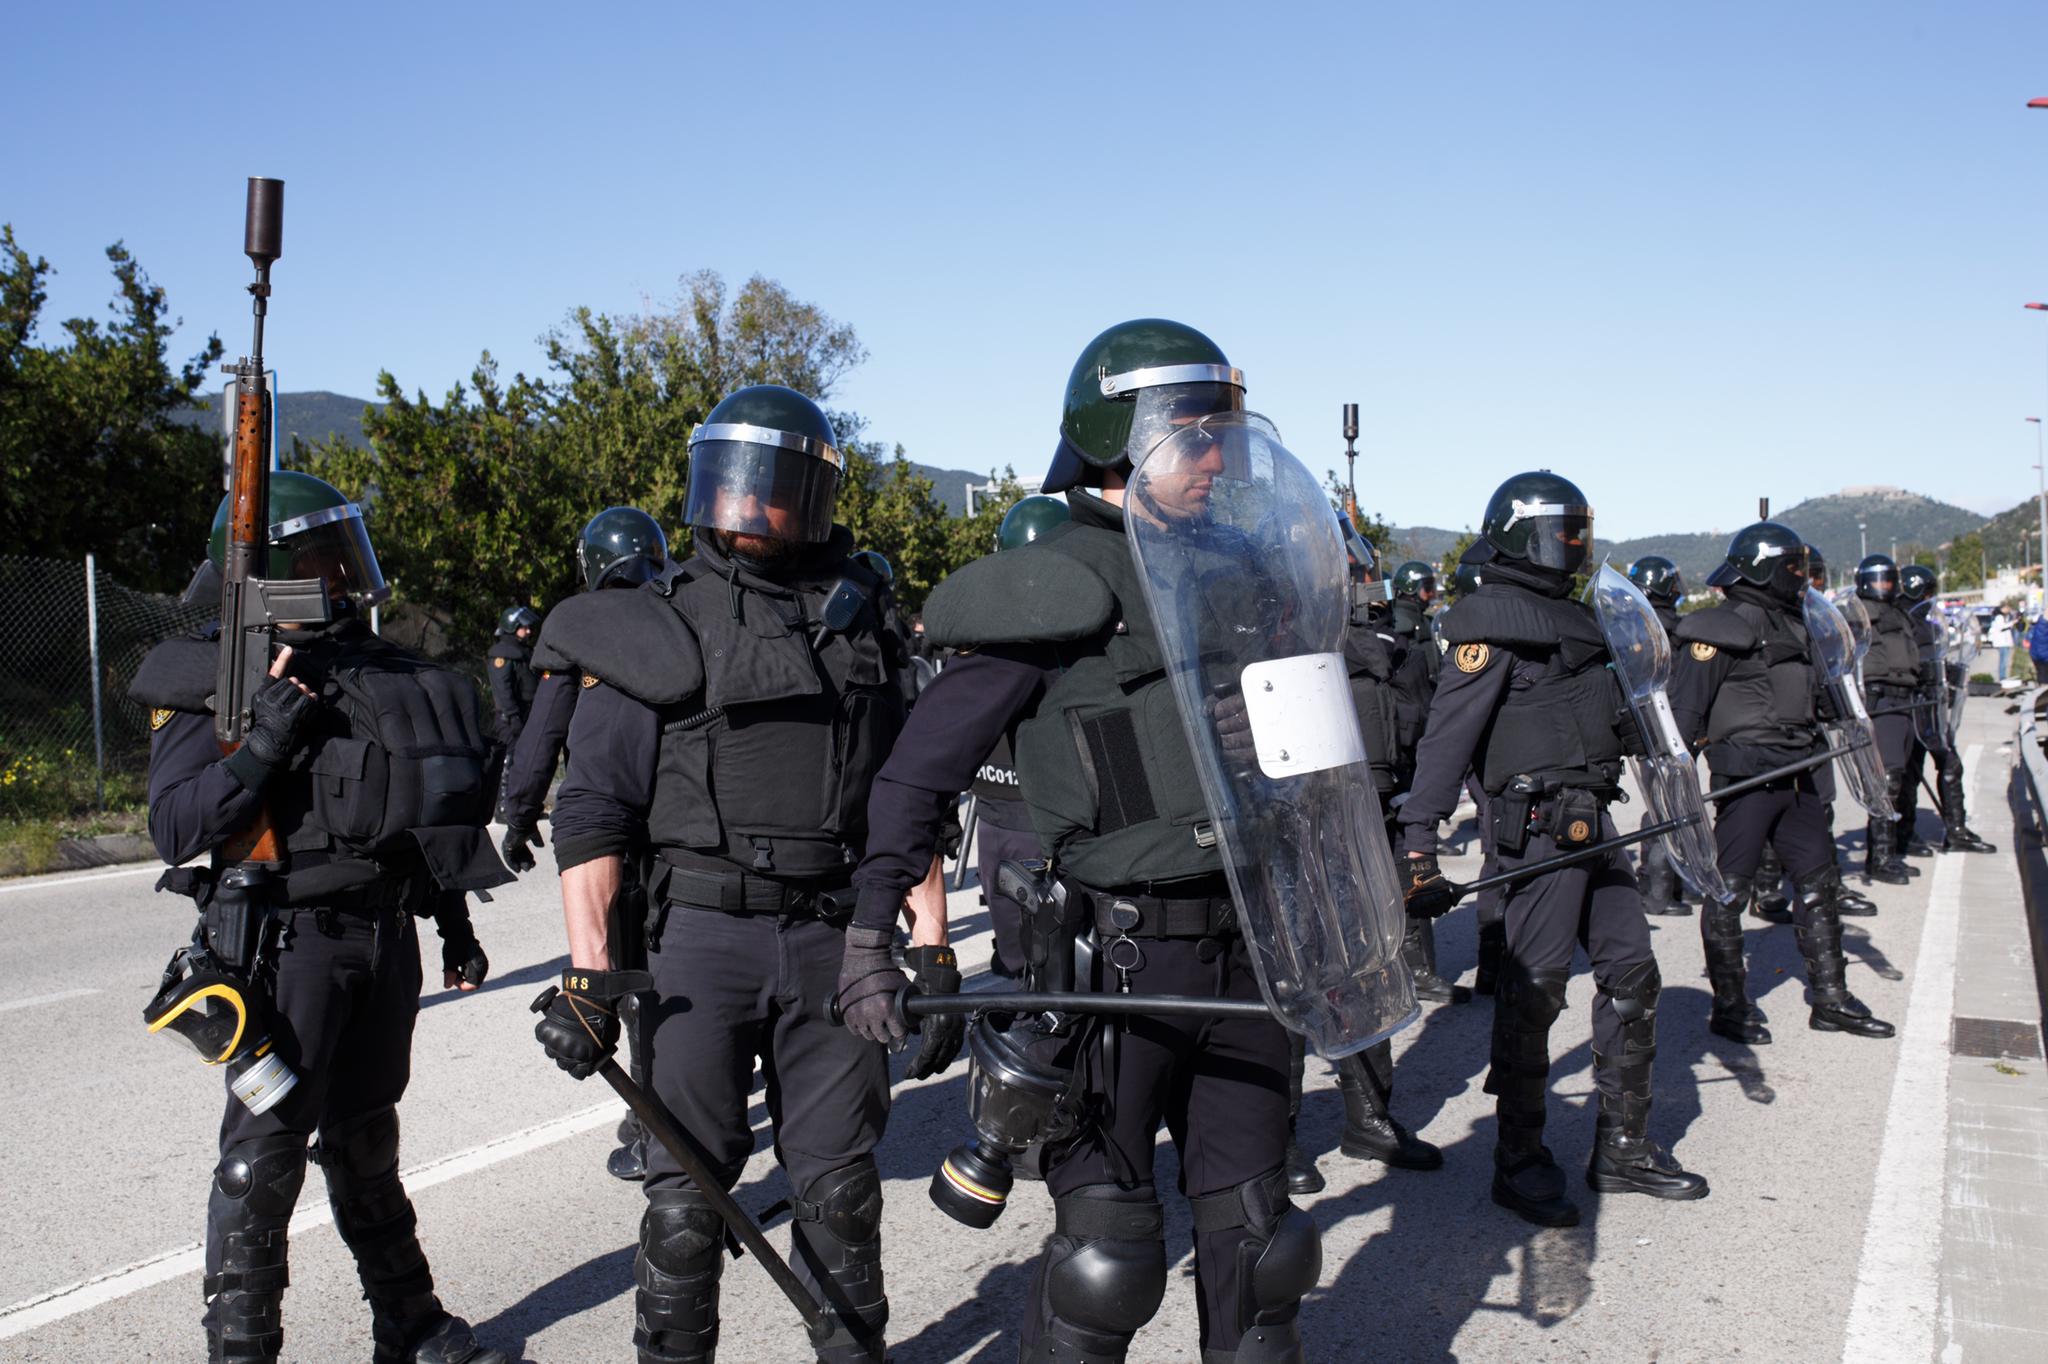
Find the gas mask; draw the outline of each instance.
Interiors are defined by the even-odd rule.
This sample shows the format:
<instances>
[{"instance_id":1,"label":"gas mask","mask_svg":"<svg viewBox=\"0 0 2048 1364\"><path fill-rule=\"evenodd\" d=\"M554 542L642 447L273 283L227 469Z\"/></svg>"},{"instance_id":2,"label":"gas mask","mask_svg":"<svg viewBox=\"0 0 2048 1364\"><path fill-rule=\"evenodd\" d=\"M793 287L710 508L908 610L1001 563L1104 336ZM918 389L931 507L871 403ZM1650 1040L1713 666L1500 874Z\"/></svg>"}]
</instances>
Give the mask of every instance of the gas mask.
<instances>
[{"instance_id":1,"label":"gas mask","mask_svg":"<svg viewBox=\"0 0 2048 1364\"><path fill-rule=\"evenodd\" d=\"M936 1206L959 1222L983 1230L993 1225L1004 1209L1014 1181L1011 1161L1031 1146L1064 1139L1075 1132L1079 1120L1074 1070L1046 1058L1061 1039L1038 1021L1016 1021L1000 1030L986 1013L976 1018L969 1032L970 1057L969 1112L977 1136L951 1152L932 1177L929 1194Z\"/></svg>"},{"instance_id":2,"label":"gas mask","mask_svg":"<svg viewBox=\"0 0 2048 1364\"><path fill-rule=\"evenodd\" d=\"M262 1114L284 1099L299 1079L274 1051L272 1013L268 999L251 984L224 970L204 948L196 944L174 952L157 993L144 1008L144 1022L151 1033L165 1032L187 1041L207 1065L226 1065L230 1091L255 1114Z\"/></svg>"}]
</instances>

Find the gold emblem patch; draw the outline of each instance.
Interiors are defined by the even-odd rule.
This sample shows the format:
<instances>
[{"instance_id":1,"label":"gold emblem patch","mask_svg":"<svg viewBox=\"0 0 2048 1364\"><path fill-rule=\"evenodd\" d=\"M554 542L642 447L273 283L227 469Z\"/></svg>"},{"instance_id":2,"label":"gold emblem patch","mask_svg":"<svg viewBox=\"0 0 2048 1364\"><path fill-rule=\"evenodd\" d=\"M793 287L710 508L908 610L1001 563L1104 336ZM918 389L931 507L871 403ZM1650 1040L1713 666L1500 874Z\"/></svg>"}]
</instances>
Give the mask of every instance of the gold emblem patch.
<instances>
[{"instance_id":1,"label":"gold emblem patch","mask_svg":"<svg viewBox=\"0 0 2048 1364\"><path fill-rule=\"evenodd\" d=\"M586 689L597 685L601 679L593 674L585 673L581 680L581 686Z\"/></svg>"},{"instance_id":2,"label":"gold emblem patch","mask_svg":"<svg viewBox=\"0 0 2048 1364\"><path fill-rule=\"evenodd\" d=\"M1702 642L1694 642L1690 647L1691 655L1695 661L1706 662L1714 658L1718 651L1716 646Z\"/></svg>"},{"instance_id":3,"label":"gold emblem patch","mask_svg":"<svg viewBox=\"0 0 2048 1364\"><path fill-rule=\"evenodd\" d=\"M1586 841L1591 832L1589 824L1583 820L1574 820L1568 828L1568 840L1574 843L1580 843Z\"/></svg>"},{"instance_id":4,"label":"gold emblem patch","mask_svg":"<svg viewBox=\"0 0 2048 1364\"><path fill-rule=\"evenodd\" d=\"M1460 671L1468 674L1477 672L1485 668L1490 660L1490 647L1484 643L1474 642L1458 646L1454 656L1455 665Z\"/></svg>"},{"instance_id":5,"label":"gold emblem patch","mask_svg":"<svg viewBox=\"0 0 2048 1364\"><path fill-rule=\"evenodd\" d=\"M168 708L158 708L152 710L150 718L150 726L152 731L161 730L172 718L174 711Z\"/></svg>"},{"instance_id":6,"label":"gold emblem patch","mask_svg":"<svg viewBox=\"0 0 2048 1364\"><path fill-rule=\"evenodd\" d=\"M504 668L506 660L502 657L492 658L492 666L495 668Z\"/></svg>"}]
</instances>

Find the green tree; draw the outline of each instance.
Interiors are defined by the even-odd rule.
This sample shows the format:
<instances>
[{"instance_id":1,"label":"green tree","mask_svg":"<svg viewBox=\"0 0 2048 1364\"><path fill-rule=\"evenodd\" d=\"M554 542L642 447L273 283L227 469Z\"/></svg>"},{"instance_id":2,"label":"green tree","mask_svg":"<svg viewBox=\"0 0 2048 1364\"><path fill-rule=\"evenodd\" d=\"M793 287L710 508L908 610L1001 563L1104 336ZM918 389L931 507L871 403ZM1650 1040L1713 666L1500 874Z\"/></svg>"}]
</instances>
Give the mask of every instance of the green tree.
<instances>
[{"instance_id":1,"label":"green tree","mask_svg":"<svg viewBox=\"0 0 2048 1364\"><path fill-rule=\"evenodd\" d=\"M1984 581L1985 555L1983 538L1980 532L1974 530L1954 539L1946 548L1945 560L1941 566L1940 584L1943 591L1959 591L1981 587Z\"/></svg>"},{"instance_id":2,"label":"green tree","mask_svg":"<svg viewBox=\"0 0 2048 1364\"><path fill-rule=\"evenodd\" d=\"M117 287L109 321L73 318L62 323L63 342L46 346L37 337L51 265L18 245L11 226L0 226L0 523L9 552L70 559L92 551L122 580L147 589L172 590L183 585L201 554L220 493L220 447L210 431L177 420L204 392L223 347L212 335L189 360L173 363L169 340L182 320L168 316L167 297L119 242L105 250Z\"/></svg>"},{"instance_id":3,"label":"green tree","mask_svg":"<svg viewBox=\"0 0 2048 1364\"><path fill-rule=\"evenodd\" d=\"M1478 539L1478 535L1468 528L1459 537L1450 548L1446 550L1440 558L1438 568L1438 579L1440 586L1447 587L1454 576L1464 554Z\"/></svg>"}]
</instances>

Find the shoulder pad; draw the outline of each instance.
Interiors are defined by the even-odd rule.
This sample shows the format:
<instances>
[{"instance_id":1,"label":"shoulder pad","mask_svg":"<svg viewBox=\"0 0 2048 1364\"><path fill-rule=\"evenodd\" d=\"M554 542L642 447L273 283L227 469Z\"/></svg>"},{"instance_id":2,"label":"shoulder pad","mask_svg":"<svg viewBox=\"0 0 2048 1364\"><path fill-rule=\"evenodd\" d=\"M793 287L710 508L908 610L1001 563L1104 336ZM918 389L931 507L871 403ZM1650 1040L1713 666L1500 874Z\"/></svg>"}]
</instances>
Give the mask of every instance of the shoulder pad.
<instances>
[{"instance_id":1,"label":"shoulder pad","mask_svg":"<svg viewBox=\"0 0 2048 1364\"><path fill-rule=\"evenodd\" d=\"M924 604L924 619L928 638L940 646L963 648L989 644L1072 641L1092 637L1114 622L1117 602L1107 582L1080 559L1038 542L971 561L941 582Z\"/></svg>"},{"instance_id":2,"label":"shoulder pad","mask_svg":"<svg viewBox=\"0 0 2048 1364\"><path fill-rule=\"evenodd\" d=\"M511 636L501 636L494 640L486 655L493 658L525 659L530 651L527 646Z\"/></svg>"},{"instance_id":3,"label":"shoulder pad","mask_svg":"<svg viewBox=\"0 0 2048 1364\"><path fill-rule=\"evenodd\" d=\"M165 640L153 647L140 664L128 691L131 698L147 708L211 714L211 699L216 687L219 652L217 631L209 630L206 634Z\"/></svg>"},{"instance_id":4,"label":"shoulder pad","mask_svg":"<svg viewBox=\"0 0 2048 1364\"><path fill-rule=\"evenodd\" d=\"M1514 595L1497 595L1481 592L1470 595L1439 620L1439 631L1446 646L1470 643L1484 643L1553 649L1559 645L1559 624L1532 599Z\"/></svg>"},{"instance_id":5,"label":"shoulder pad","mask_svg":"<svg viewBox=\"0 0 2048 1364\"><path fill-rule=\"evenodd\" d=\"M607 683L650 705L672 704L701 691L706 680L698 641L672 603L649 586L631 590L600 590L566 598L551 611L543 623L531 657L534 666L552 672L580 671Z\"/></svg>"},{"instance_id":6,"label":"shoulder pad","mask_svg":"<svg viewBox=\"0 0 2048 1364\"><path fill-rule=\"evenodd\" d=\"M1760 635L1754 623L1749 620L1734 605L1723 605L1690 613L1682 617L1676 630L1672 632L1675 640L1706 645L1713 649L1725 649L1732 653L1745 654L1755 651L1760 642Z\"/></svg>"}]
</instances>

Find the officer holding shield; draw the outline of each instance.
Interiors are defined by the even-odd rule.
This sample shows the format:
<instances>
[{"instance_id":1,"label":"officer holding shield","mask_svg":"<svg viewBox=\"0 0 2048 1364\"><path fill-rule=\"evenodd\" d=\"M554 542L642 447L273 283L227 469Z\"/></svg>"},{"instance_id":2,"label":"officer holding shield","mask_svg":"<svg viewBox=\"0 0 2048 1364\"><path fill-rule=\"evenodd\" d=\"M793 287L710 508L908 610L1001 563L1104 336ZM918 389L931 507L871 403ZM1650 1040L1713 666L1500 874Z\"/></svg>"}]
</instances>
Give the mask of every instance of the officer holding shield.
<instances>
[{"instance_id":1,"label":"officer holding shield","mask_svg":"<svg viewBox=\"0 0 2048 1364\"><path fill-rule=\"evenodd\" d=\"M1914 794L1905 790L1906 768L1915 728L1912 710L1921 684L1921 657L1914 624L1899 602L1899 573L1895 563L1888 555L1872 554L1861 560L1856 573L1856 593L1870 619L1869 648L1862 665L1862 679L1872 714L1872 724L1895 818L1871 820L1867 827L1865 872L1872 880L1904 885L1917 870L1907 867L1901 854L1927 855L1932 850L1918 840L1913 828Z\"/></svg>"},{"instance_id":2,"label":"officer holding shield","mask_svg":"<svg viewBox=\"0 0 2048 1364\"><path fill-rule=\"evenodd\" d=\"M1291 458L1243 407L1243 378L1208 337L1180 323L1148 318L1111 327L1086 346L1069 379L1049 491L1065 491L1073 518L1033 542L974 562L946 579L925 605L927 633L961 651L923 696L869 803L871 834L841 986L848 1027L879 1042L900 1034L891 1001L904 980L886 958L886 929L928 862L943 811L1000 734L1013 730L1021 797L1084 936L1098 945L1084 989L1261 999L1258 907L1233 901L1232 832L1208 793L1251 789L1265 779L1245 689L1202 686L1201 640L1222 656L1268 644L1273 623L1297 605L1341 628L1340 549L1314 479L1301 475L1307 498L1321 506L1311 548L1331 576L1314 598L1298 592L1281 548L1261 544L1228 519L1250 490L1247 448L1273 468ZM1321 1270L1316 1225L1290 1203L1282 1163L1288 1130L1288 1032L1274 1019L1137 1018L1117 1027L1081 1030L1068 1051L1082 1088L1078 1132L1045 1148L1045 1181L1057 1212L1021 1330L1021 1361L1121 1361L1166 1290L1167 1264L1152 1152L1162 1118L1181 1151L1182 1187L1191 1204L1204 1359L1223 1362L1301 1361L1296 1311ZM1397 994L1392 1020L1364 1026L1349 1045L1362 1046L1415 1008L1398 960L1398 927L1387 923L1373 940L1378 967ZM1340 659L1321 673L1348 722ZM1327 774L1316 772L1259 789L1306 790ZM1278 822L1266 822L1279 860L1290 853ZM1283 1002L1298 1003L1301 984L1279 981ZM1371 807L1370 783L1350 810ZM1282 817L1271 805L1243 817Z\"/></svg>"},{"instance_id":3,"label":"officer holding shield","mask_svg":"<svg viewBox=\"0 0 2048 1364\"><path fill-rule=\"evenodd\" d=\"M1915 715L1916 740L1908 756L1901 805L1902 814L1916 798L1926 755L1932 752L1936 761L1938 794L1944 830L1943 852L1997 852L1996 846L1974 834L1966 825L1964 769L1955 734L1955 699L1967 681L1966 670L1950 657L1946 628L1935 600L1939 581L1933 568L1915 563L1900 570L1900 598L1912 620L1923 661ZM1909 828L1911 823L1902 817L1901 828Z\"/></svg>"},{"instance_id":4,"label":"officer holding shield","mask_svg":"<svg viewBox=\"0 0 2048 1364\"><path fill-rule=\"evenodd\" d=\"M1725 591L1723 604L1683 617L1671 705L1687 742L1706 753L1716 786L1728 785L1826 751L1830 741L1815 699L1826 690L1803 602L1835 609L1809 587L1806 546L1788 526L1760 521L1738 532L1708 583ZM1810 1026L1880 1039L1894 1033L1845 987L1838 871L1817 774L1810 768L1721 802L1715 827L1718 864L1731 896L1702 906L1702 939L1713 996L1710 1030L1751 1046L1772 1040L1761 1013L1748 999L1740 913L1752 888L1763 843L1772 843L1796 885L1795 921L1809 984ZM1850 757L1866 766L1851 773L1858 798L1882 802L1882 775L1866 748ZM1832 671L1844 674L1854 663L1846 655ZM1838 675L1834 685L1854 685Z\"/></svg>"},{"instance_id":5,"label":"officer holding shield","mask_svg":"<svg viewBox=\"0 0 2048 1364\"><path fill-rule=\"evenodd\" d=\"M1483 583L1444 620L1442 631L1449 650L1420 749L1413 792L1401 811L1412 914L1441 914L1453 901L1435 857L1438 824L1451 814L1466 771L1478 772L1494 825L1494 852L1503 871L1616 836L1605 807L1620 794L1619 775L1634 727L1609 667L1609 647L1592 612L1571 598L1575 579L1591 563L1592 510L1575 484L1550 472L1531 472L1507 479L1487 504L1480 538L1466 556L1482 565ZM1580 1214L1543 1139L1551 1026L1563 1007L1574 948L1584 944L1598 986L1593 1005L1593 1041L1599 1113L1588 1182L1596 1190L1692 1200L1708 1193L1706 1180L1685 1170L1647 1136L1660 980L1633 872L1618 851L1513 883L1505 896L1506 956L1498 988L1488 1089L1498 1100L1493 1201L1540 1225L1574 1225Z\"/></svg>"},{"instance_id":6,"label":"officer holding shield","mask_svg":"<svg viewBox=\"0 0 2048 1364\"><path fill-rule=\"evenodd\" d=\"M1667 635L1676 629L1679 619L1678 607L1686 591L1681 571L1670 559L1657 555L1644 555L1629 565L1626 576L1646 595ZM1683 897L1683 890L1662 839L1652 841L1642 849L1639 877L1646 914L1684 916L1691 912ZM1646 812L1645 823L1652 818Z\"/></svg>"}]
</instances>

